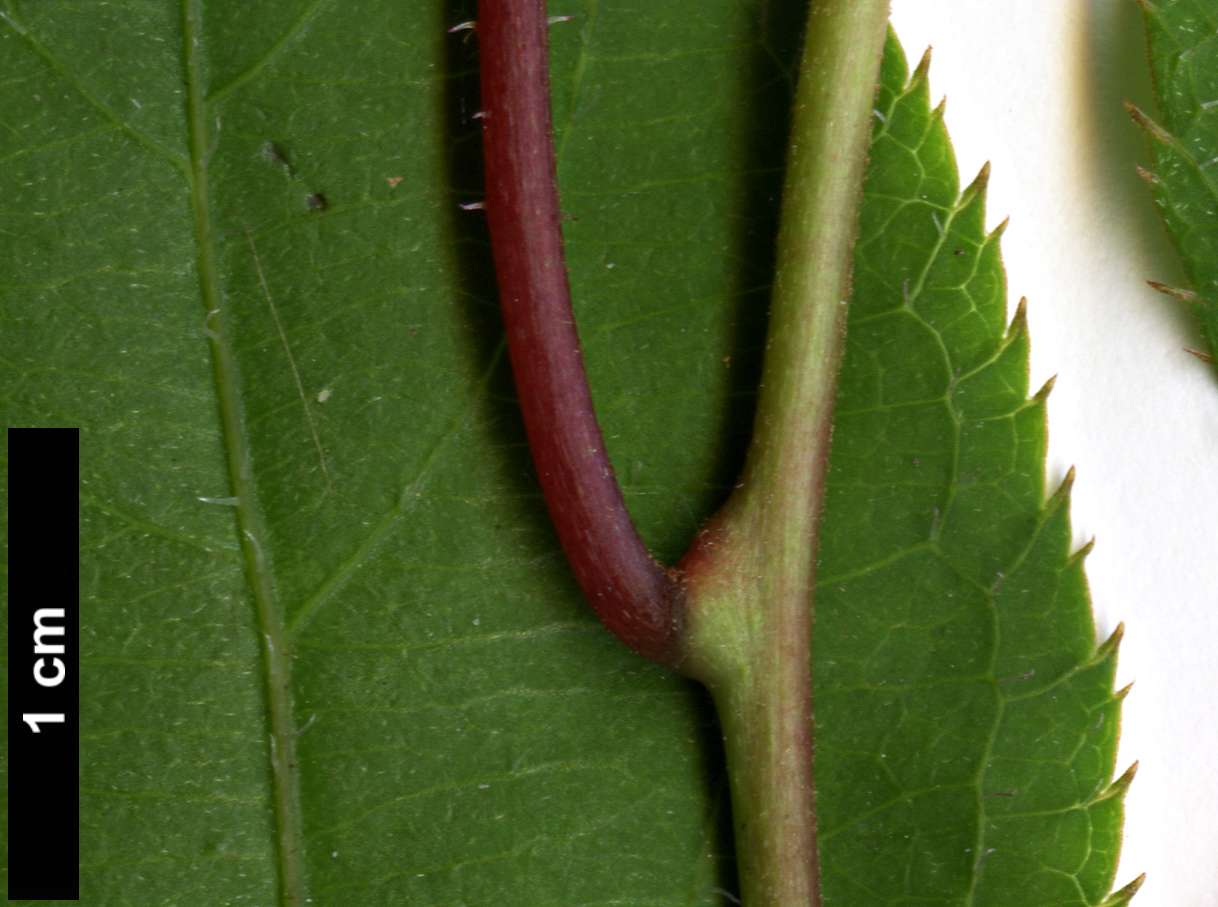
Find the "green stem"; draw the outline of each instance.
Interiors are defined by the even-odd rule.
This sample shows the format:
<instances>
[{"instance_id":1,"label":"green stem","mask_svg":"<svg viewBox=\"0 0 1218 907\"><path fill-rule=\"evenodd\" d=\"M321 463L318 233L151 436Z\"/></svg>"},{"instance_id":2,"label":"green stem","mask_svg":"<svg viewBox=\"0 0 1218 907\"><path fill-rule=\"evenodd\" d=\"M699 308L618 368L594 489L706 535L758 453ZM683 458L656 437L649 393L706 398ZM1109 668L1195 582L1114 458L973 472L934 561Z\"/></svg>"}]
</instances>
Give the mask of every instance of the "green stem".
<instances>
[{"instance_id":1,"label":"green stem","mask_svg":"<svg viewBox=\"0 0 1218 907\"><path fill-rule=\"evenodd\" d=\"M682 562L689 597L683 669L707 684L716 701L726 741L743 901L749 907L804 907L820 903L812 763L811 625L817 524L823 495L837 374L842 350L854 238L888 12L888 0L821 0L812 4L797 93L778 245L778 263L754 434L740 485Z\"/></svg>"}]
</instances>

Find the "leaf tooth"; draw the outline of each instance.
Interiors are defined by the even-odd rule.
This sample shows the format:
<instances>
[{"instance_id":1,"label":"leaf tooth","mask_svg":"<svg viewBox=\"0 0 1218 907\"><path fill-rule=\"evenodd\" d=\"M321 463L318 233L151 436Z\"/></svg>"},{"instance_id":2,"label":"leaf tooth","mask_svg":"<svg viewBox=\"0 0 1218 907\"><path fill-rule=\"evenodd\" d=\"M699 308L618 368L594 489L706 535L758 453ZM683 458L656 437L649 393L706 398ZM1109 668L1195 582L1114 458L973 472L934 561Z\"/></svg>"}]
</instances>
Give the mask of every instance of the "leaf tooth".
<instances>
[{"instance_id":1,"label":"leaf tooth","mask_svg":"<svg viewBox=\"0 0 1218 907\"><path fill-rule=\"evenodd\" d=\"M1152 123L1150 119L1141 109L1131 102L1126 100L1123 103L1127 113L1132 117L1139 126Z\"/></svg>"},{"instance_id":2,"label":"leaf tooth","mask_svg":"<svg viewBox=\"0 0 1218 907\"><path fill-rule=\"evenodd\" d=\"M991 163L987 160L983 164L970 186L973 189L978 192L982 192L987 188L991 173Z\"/></svg>"},{"instance_id":3,"label":"leaf tooth","mask_svg":"<svg viewBox=\"0 0 1218 907\"><path fill-rule=\"evenodd\" d=\"M946 98L945 96L931 112L930 117L930 123L933 125L941 125L944 123L946 110Z\"/></svg>"},{"instance_id":4,"label":"leaf tooth","mask_svg":"<svg viewBox=\"0 0 1218 907\"><path fill-rule=\"evenodd\" d=\"M976 177L964 190L956 207L957 211L963 209L979 195L984 194L988 186L991 168L990 162L986 161L980 169Z\"/></svg>"},{"instance_id":5,"label":"leaf tooth","mask_svg":"<svg viewBox=\"0 0 1218 907\"><path fill-rule=\"evenodd\" d=\"M1215 362L1214 356L1200 351L1185 348L1185 352L1189 353L1206 362L1211 363Z\"/></svg>"},{"instance_id":6,"label":"leaf tooth","mask_svg":"<svg viewBox=\"0 0 1218 907\"><path fill-rule=\"evenodd\" d=\"M1126 111L1140 128L1151 138L1162 143L1175 145L1177 143L1173 136L1155 122L1136 106L1129 102L1125 102Z\"/></svg>"},{"instance_id":7,"label":"leaf tooth","mask_svg":"<svg viewBox=\"0 0 1218 907\"><path fill-rule=\"evenodd\" d=\"M1151 148L1152 155L1155 151L1155 144L1166 146L1178 155L1196 164L1191 153L1181 144L1177 138L1132 104L1126 102L1126 110L1142 130ZM1153 187L1159 186L1161 182L1160 178L1139 166L1135 165L1135 169Z\"/></svg>"},{"instance_id":8,"label":"leaf tooth","mask_svg":"<svg viewBox=\"0 0 1218 907\"><path fill-rule=\"evenodd\" d=\"M985 243L988 244L998 242L1004 233L1009 223L1009 217L1007 217L994 228L985 238Z\"/></svg>"},{"instance_id":9,"label":"leaf tooth","mask_svg":"<svg viewBox=\"0 0 1218 907\"><path fill-rule=\"evenodd\" d=\"M1174 287L1157 282L1148 280L1147 284L1156 290L1183 302L1188 303L1198 302L1199 298L1195 292L1184 288Z\"/></svg>"},{"instance_id":10,"label":"leaf tooth","mask_svg":"<svg viewBox=\"0 0 1218 907\"><path fill-rule=\"evenodd\" d=\"M1042 519L1046 520L1060 509L1067 506L1075 479L1075 470L1072 465L1061 483L1045 503ZM1040 396L1039 391L1036 397Z\"/></svg>"},{"instance_id":11,"label":"leaf tooth","mask_svg":"<svg viewBox=\"0 0 1218 907\"><path fill-rule=\"evenodd\" d=\"M1125 631L1125 626L1123 622L1119 622L1104 644L1104 646L1114 648L1118 647L1123 639Z\"/></svg>"},{"instance_id":12,"label":"leaf tooth","mask_svg":"<svg viewBox=\"0 0 1218 907\"><path fill-rule=\"evenodd\" d=\"M1124 635L1124 624L1120 623L1109 637L1099 645L1084 666L1089 668L1103 665L1108 661L1114 669L1116 663L1119 647ZM1119 703L1126 697L1132 688L1132 682L1120 690L1112 693L1111 702Z\"/></svg>"},{"instance_id":13,"label":"leaf tooth","mask_svg":"<svg viewBox=\"0 0 1218 907\"><path fill-rule=\"evenodd\" d=\"M1097 662L1109 657L1115 654L1119 647L1124 635L1125 629L1124 623L1120 622L1110 635L1098 648L1092 661Z\"/></svg>"},{"instance_id":14,"label":"leaf tooth","mask_svg":"<svg viewBox=\"0 0 1218 907\"><path fill-rule=\"evenodd\" d=\"M1119 798L1124 796L1133 781L1138 769L1139 763L1135 760L1122 775L1096 796L1092 802L1100 802L1115 797Z\"/></svg>"},{"instance_id":15,"label":"leaf tooth","mask_svg":"<svg viewBox=\"0 0 1218 907\"><path fill-rule=\"evenodd\" d=\"M906 89L907 93L928 80L928 74L931 62L932 48L927 47L916 68L910 76Z\"/></svg>"},{"instance_id":16,"label":"leaf tooth","mask_svg":"<svg viewBox=\"0 0 1218 907\"><path fill-rule=\"evenodd\" d=\"M1008 326L1004 338L1004 346L1008 345L1026 334L1028 330L1027 313L1027 298L1022 296Z\"/></svg>"},{"instance_id":17,"label":"leaf tooth","mask_svg":"<svg viewBox=\"0 0 1218 907\"><path fill-rule=\"evenodd\" d=\"M1068 561L1069 566L1082 562L1091 553L1095 546L1095 539L1094 535L1090 540L1083 545L1071 555Z\"/></svg>"},{"instance_id":18,"label":"leaf tooth","mask_svg":"<svg viewBox=\"0 0 1218 907\"><path fill-rule=\"evenodd\" d=\"M1098 907L1126 907L1141 886L1145 880L1145 874L1142 874L1126 886L1118 891L1111 894Z\"/></svg>"},{"instance_id":19,"label":"leaf tooth","mask_svg":"<svg viewBox=\"0 0 1218 907\"><path fill-rule=\"evenodd\" d=\"M1033 402L1043 403L1048 397L1052 391L1057 379L1056 375L1049 378L1045 383L1032 397ZM1071 472L1067 480L1072 481L1073 468L1071 468Z\"/></svg>"},{"instance_id":20,"label":"leaf tooth","mask_svg":"<svg viewBox=\"0 0 1218 907\"><path fill-rule=\"evenodd\" d=\"M1135 169L1140 176L1153 188L1159 187L1162 182L1156 174L1140 166L1135 164Z\"/></svg>"}]
</instances>

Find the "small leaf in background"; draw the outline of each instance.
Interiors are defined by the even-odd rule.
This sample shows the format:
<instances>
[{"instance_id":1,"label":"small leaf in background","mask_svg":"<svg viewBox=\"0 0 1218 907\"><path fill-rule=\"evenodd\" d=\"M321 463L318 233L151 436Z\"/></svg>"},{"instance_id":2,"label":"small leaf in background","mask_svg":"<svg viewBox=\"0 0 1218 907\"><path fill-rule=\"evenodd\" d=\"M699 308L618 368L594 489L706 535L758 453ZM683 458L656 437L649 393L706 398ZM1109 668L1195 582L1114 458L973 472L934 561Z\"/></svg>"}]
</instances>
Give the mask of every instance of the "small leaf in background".
<instances>
[{"instance_id":1,"label":"small leaf in background","mask_svg":"<svg viewBox=\"0 0 1218 907\"><path fill-rule=\"evenodd\" d=\"M1202 352L1211 358L1218 349L1218 188L1213 169L1218 157L1218 3L1213 0L1140 0L1145 15L1156 98L1164 121L1161 127L1136 108L1130 109L1148 137L1155 167L1147 176L1165 224L1179 252L1191 288L1163 288L1187 303L1196 318L1209 349Z\"/></svg>"}]
</instances>

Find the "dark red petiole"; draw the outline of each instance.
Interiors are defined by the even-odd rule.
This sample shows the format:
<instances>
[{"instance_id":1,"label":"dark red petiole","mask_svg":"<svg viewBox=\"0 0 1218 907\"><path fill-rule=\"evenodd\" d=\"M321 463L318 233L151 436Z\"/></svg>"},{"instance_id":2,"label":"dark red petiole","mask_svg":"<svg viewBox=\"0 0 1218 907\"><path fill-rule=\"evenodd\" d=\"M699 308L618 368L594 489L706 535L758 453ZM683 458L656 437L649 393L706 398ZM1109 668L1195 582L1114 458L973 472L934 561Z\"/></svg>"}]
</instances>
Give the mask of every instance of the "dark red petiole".
<instances>
[{"instance_id":1,"label":"dark red petiole","mask_svg":"<svg viewBox=\"0 0 1218 907\"><path fill-rule=\"evenodd\" d=\"M573 315L563 251L550 110L545 0L481 0L476 28L480 38L483 137L486 177L485 202L512 365L528 437L547 505L566 555L589 602L609 629L634 650L666 666L676 667L680 657L678 642L683 596L680 584L648 553L629 516L596 423Z\"/></svg>"}]
</instances>

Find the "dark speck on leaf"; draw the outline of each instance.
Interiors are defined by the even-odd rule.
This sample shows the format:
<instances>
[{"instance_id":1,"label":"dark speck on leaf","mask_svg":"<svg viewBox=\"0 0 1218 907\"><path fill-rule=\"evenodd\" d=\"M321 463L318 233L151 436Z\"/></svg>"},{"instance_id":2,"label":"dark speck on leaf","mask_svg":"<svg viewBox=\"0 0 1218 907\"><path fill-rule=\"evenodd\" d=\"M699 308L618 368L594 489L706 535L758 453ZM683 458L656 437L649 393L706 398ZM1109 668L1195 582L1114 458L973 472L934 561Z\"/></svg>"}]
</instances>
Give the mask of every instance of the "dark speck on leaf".
<instances>
[{"instance_id":1,"label":"dark speck on leaf","mask_svg":"<svg viewBox=\"0 0 1218 907\"><path fill-rule=\"evenodd\" d=\"M311 210L318 211L323 211L327 209L328 203L323 194L310 194L306 199L306 203Z\"/></svg>"}]
</instances>

